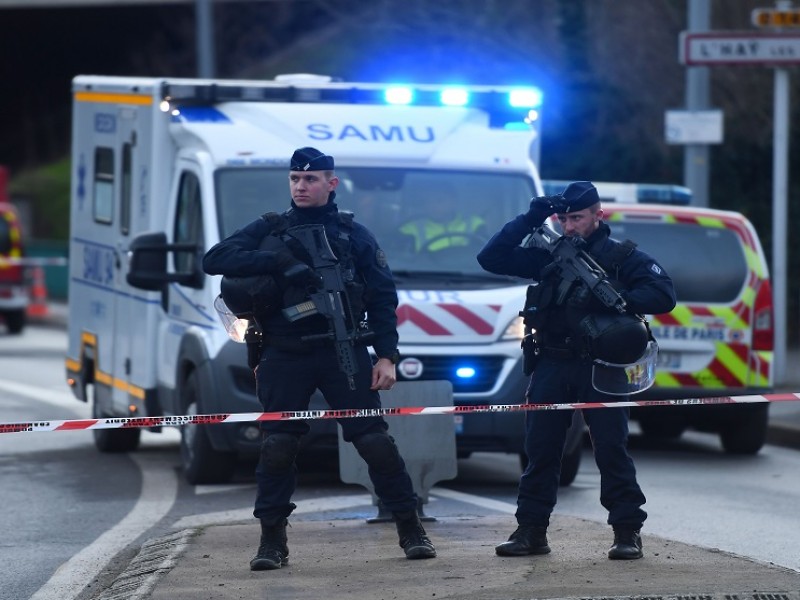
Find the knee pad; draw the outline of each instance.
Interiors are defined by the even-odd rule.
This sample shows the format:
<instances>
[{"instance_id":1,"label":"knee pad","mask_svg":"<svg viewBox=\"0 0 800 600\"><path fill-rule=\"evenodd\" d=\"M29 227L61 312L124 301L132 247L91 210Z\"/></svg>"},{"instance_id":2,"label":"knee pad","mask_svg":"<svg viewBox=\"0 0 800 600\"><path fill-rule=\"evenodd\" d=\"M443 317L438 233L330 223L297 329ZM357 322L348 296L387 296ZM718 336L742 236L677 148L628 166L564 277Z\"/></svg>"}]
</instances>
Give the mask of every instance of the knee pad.
<instances>
[{"instance_id":1,"label":"knee pad","mask_svg":"<svg viewBox=\"0 0 800 600\"><path fill-rule=\"evenodd\" d=\"M273 433L268 435L262 443L261 450L261 460L266 471L270 473L284 473L288 471L293 467L298 450L299 442L297 436L291 434L277 433Z\"/></svg>"},{"instance_id":2,"label":"knee pad","mask_svg":"<svg viewBox=\"0 0 800 600\"><path fill-rule=\"evenodd\" d=\"M380 473L390 473L402 468L402 460L393 438L385 432L378 433L367 433L353 440L353 444L361 457L363 458L370 468Z\"/></svg>"}]
</instances>

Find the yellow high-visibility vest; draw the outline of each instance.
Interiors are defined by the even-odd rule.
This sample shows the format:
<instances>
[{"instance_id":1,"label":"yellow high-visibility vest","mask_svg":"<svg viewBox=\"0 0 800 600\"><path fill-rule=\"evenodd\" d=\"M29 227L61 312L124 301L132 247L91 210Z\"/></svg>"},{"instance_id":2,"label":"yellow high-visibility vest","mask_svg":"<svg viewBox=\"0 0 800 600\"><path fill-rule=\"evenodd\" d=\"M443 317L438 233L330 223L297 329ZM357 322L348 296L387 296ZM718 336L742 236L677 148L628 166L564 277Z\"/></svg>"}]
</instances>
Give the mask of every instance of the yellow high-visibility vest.
<instances>
[{"instance_id":1,"label":"yellow high-visibility vest","mask_svg":"<svg viewBox=\"0 0 800 600\"><path fill-rule=\"evenodd\" d=\"M469 244L469 236L458 236L459 233L472 234L486 223L481 217L475 216L465 219L460 215L447 223L441 223L428 219L420 219L407 223L400 228L401 233L414 237L416 250L438 251L447 248L457 246L465 246Z\"/></svg>"}]
</instances>

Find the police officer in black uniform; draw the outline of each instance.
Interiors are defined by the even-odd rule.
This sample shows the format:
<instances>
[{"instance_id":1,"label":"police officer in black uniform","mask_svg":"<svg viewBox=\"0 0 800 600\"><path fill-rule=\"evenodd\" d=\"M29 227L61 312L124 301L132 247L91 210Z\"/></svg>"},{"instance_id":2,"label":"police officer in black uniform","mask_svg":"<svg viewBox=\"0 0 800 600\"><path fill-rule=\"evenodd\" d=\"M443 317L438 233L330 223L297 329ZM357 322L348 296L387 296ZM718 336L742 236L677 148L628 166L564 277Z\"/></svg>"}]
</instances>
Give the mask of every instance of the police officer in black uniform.
<instances>
[{"instance_id":1,"label":"police officer in black uniform","mask_svg":"<svg viewBox=\"0 0 800 600\"><path fill-rule=\"evenodd\" d=\"M556 213L565 236L579 236L584 242L583 247L608 273L626 303L626 312L633 314L659 314L671 311L676 303L672 280L654 259L630 244L624 245L610 237L610 228L604 221L597 190L590 182L578 181L568 185L561 195L534 198L527 213L517 216L494 235L478 255L478 261L486 271L532 279L539 284L532 288L536 299L531 309L536 315L538 356L526 395L527 403L608 402L628 398L599 392L592 386L593 359L587 350L583 333L576 325L589 315L609 313L609 309L579 285L564 298L554 292L562 281L557 269L546 268L554 261L549 251L532 245L521 245L524 239L550 216ZM546 533L551 513L556 503L562 454L567 430L573 417L570 410L544 411L531 410L526 413L526 451L528 464L520 479L516 515L518 526L507 541L495 547L500 556L518 556L550 553ZM643 556L640 530L648 514L641 508L646 500L637 482L634 464L627 450L629 410L625 407L584 410L601 478L600 502L608 511L608 522L614 529L614 541L608 553L609 559L637 559Z\"/></svg>"},{"instance_id":2,"label":"police officer in black uniform","mask_svg":"<svg viewBox=\"0 0 800 600\"><path fill-rule=\"evenodd\" d=\"M367 409L380 407L379 390L390 390L396 381L397 342L396 319L397 296L395 284L384 254L371 232L339 211L334 200L338 179L334 173L334 159L314 148L306 147L295 150L290 162L289 181L292 207L281 215L263 215L211 248L202 260L205 272L232 277L273 276L283 296L279 309L256 312L263 336L263 348L255 371L258 397L266 412L307 410L312 393L318 388L333 409ZM379 359L373 364L365 341L354 348L357 370L351 381L340 368L333 342L325 340L329 322L319 314L289 322L280 308L297 305L306 299L304 290L316 277L300 249L290 246L263 245L264 240L282 230L301 225L323 225L326 237L338 260L347 285L347 302L354 316L347 329L352 332L367 315L372 336L369 341ZM258 552L250 564L252 570L276 569L288 563L287 518L296 506L290 501L296 486L296 456L300 437L310 429L305 421L270 421L261 423L263 439L259 463L256 470L258 488L253 515L260 520L262 532ZM340 419L344 440L352 442L366 463L376 494L386 508L393 513L402 547L408 559L433 558L437 554L417 516L418 501L405 465L392 437L388 435L386 422L380 417Z\"/></svg>"}]
</instances>

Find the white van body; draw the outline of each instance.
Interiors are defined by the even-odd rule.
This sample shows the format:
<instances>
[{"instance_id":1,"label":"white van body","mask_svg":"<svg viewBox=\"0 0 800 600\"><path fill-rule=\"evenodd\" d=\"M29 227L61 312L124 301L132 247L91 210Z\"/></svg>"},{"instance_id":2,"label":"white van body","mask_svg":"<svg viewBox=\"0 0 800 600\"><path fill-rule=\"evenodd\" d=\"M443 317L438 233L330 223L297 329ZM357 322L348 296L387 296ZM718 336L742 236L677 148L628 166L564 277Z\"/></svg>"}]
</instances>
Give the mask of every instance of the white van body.
<instances>
[{"instance_id":1,"label":"white van body","mask_svg":"<svg viewBox=\"0 0 800 600\"><path fill-rule=\"evenodd\" d=\"M337 203L374 231L388 255L399 288L400 380L453 379L456 404L514 404L522 401L526 381L521 370L519 312L524 302L525 282L486 274L474 258L486 238L514 216L527 210L529 198L542 192L538 171L539 134L536 108L507 105L514 88L466 87L466 105L445 105L441 101L442 86L412 85L410 102L395 106L384 100L385 85L332 82L325 78L288 78L267 82L79 76L73 80L73 159L67 376L78 399L92 400L95 417L125 417L260 411L243 345L231 342L212 307L221 281L201 273L200 258L212 245L263 213L289 207L288 160L297 147L314 146L335 157L339 185ZM182 433L184 466L193 482L224 480L235 457L258 451L258 427L249 424L185 427ZM452 208L479 212L485 228L456 252L426 256L393 246L410 238L386 230L417 213L448 202ZM522 453L522 413L475 413L456 421L458 449L462 457L479 450ZM144 284L153 273L131 273L131 251L148 246L166 250L165 272ZM137 447L140 429L95 430L97 446L104 451L127 451ZM337 444L334 421L315 421L304 444ZM422 199L425 191L449 186L464 198Z\"/></svg>"}]
</instances>

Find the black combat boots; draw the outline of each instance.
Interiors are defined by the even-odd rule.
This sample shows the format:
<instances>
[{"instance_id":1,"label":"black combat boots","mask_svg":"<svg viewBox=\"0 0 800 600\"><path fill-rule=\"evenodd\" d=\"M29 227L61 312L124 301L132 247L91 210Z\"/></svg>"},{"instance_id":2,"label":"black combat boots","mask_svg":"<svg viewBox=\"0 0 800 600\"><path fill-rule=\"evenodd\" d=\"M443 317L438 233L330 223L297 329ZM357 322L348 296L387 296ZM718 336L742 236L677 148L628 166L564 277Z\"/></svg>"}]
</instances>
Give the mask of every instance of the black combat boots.
<instances>
[{"instance_id":1,"label":"black combat boots","mask_svg":"<svg viewBox=\"0 0 800 600\"><path fill-rule=\"evenodd\" d=\"M287 564L289 552L287 544L287 536L286 529L288 522L284 517L273 524L269 524L262 520L261 525L262 530L259 547L256 556L250 561L250 567L252 571L278 569Z\"/></svg>"},{"instance_id":2,"label":"black combat boots","mask_svg":"<svg viewBox=\"0 0 800 600\"><path fill-rule=\"evenodd\" d=\"M546 533L547 528L539 526L526 526L520 525L511 535L508 541L496 546L496 554L500 556L516 556L548 554L551 550L548 544Z\"/></svg>"},{"instance_id":3,"label":"black combat boots","mask_svg":"<svg viewBox=\"0 0 800 600\"><path fill-rule=\"evenodd\" d=\"M411 511L402 513L393 513L399 537L399 544L403 549L407 559L423 559L436 557L436 551L420 521L416 511Z\"/></svg>"},{"instance_id":4,"label":"black combat boots","mask_svg":"<svg viewBox=\"0 0 800 600\"><path fill-rule=\"evenodd\" d=\"M616 528L614 530L614 541L612 546L608 552L609 559L615 560L638 559L643 557L642 542L639 530Z\"/></svg>"}]
</instances>

